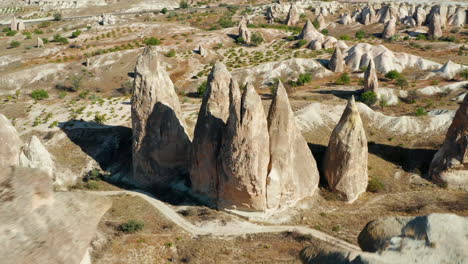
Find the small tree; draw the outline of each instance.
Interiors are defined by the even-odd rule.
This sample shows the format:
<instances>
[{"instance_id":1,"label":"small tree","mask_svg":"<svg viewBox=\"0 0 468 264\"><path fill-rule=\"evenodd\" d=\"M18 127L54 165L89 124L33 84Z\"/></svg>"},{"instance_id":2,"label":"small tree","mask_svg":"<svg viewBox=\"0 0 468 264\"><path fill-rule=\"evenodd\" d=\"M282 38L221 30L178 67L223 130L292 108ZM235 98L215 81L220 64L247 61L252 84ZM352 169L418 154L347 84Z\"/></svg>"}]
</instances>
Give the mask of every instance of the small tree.
<instances>
[{"instance_id":1,"label":"small tree","mask_svg":"<svg viewBox=\"0 0 468 264\"><path fill-rule=\"evenodd\" d=\"M183 0L181 2L180 0L179 7L182 9L188 9L189 7L189 3L187 1Z\"/></svg>"},{"instance_id":2,"label":"small tree","mask_svg":"<svg viewBox=\"0 0 468 264\"><path fill-rule=\"evenodd\" d=\"M55 21L61 21L62 19L63 18L61 13L59 12L55 12L53 15Z\"/></svg>"},{"instance_id":3,"label":"small tree","mask_svg":"<svg viewBox=\"0 0 468 264\"><path fill-rule=\"evenodd\" d=\"M468 68L463 70L460 72L460 77L464 79L464 80L468 80Z\"/></svg>"},{"instance_id":4,"label":"small tree","mask_svg":"<svg viewBox=\"0 0 468 264\"><path fill-rule=\"evenodd\" d=\"M329 33L328 29L323 29L321 32L323 35L328 36Z\"/></svg>"},{"instance_id":5,"label":"small tree","mask_svg":"<svg viewBox=\"0 0 468 264\"><path fill-rule=\"evenodd\" d=\"M167 8L163 8L161 11L162 14L166 14L168 10Z\"/></svg>"},{"instance_id":6,"label":"small tree","mask_svg":"<svg viewBox=\"0 0 468 264\"><path fill-rule=\"evenodd\" d=\"M261 33L259 32L253 32L251 37L251 41L252 45L257 46L264 42L264 39Z\"/></svg>"},{"instance_id":7,"label":"small tree","mask_svg":"<svg viewBox=\"0 0 468 264\"><path fill-rule=\"evenodd\" d=\"M124 223L119 226L119 230L126 233L133 233L142 230L144 227L144 223L140 221L136 220L130 220L125 223Z\"/></svg>"},{"instance_id":8,"label":"small tree","mask_svg":"<svg viewBox=\"0 0 468 264\"><path fill-rule=\"evenodd\" d=\"M377 94L373 91L367 91L363 93L362 93L360 97L360 101L369 106L370 106L374 105L377 101Z\"/></svg>"},{"instance_id":9,"label":"small tree","mask_svg":"<svg viewBox=\"0 0 468 264\"><path fill-rule=\"evenodd\" d=\"M74 91L79 91L77 90L81 89L83 81L83 76L79 75L72 75L69 77L73 92Z\"/></svg>"},{"instance_id":10,"label":"small tree","mask_svg":"<svg viewBox=\"0 0 468 264\"><path fill-rule=\"evenodd\" d=\"M361 40L366 36L366 32L362 30L360 30L355 33L355 37L360 40Z\"/></svg>"},{"instance_id":11,"label":"small tree","mask_svg":"<svg viewBox=\"0 0 468 264\"><path fill-rule=\"evenodd\" d=\"M401 76L401 75L398 71L394 70L393 70L389 71L389 72L385 74L385 76L387 79L394 80Z\"/></svg>"},{"instance_id":12,"label":"small tree","mask_svg":"<svg viewBox=\"0 0 468 264\"><path fill-rule=\"evenodd\" d=\"M336 84L341 85L346 85L351 83L351 81L350 77L348 73L344 73L337 79Z\"/></svg>"},{"instance_id":13,"label":"small tree","mask_svg":"<svg viewBox=\"0 0 468 264\"><path fill-rule=\"evenodd\" d=\"M72 33L72 38L76 38L83 32L79 30L77 30Z\"/></svg>"},{"instance_id":14,"label":"small tree","mask_svg":"<svg viewBox=\"0 0 468 264\"><path fill-rule=\"evenodd\" d=\"M164 55L167 57L175 57L176 55L176 51L173 49L172 49L167 53Z\"/></svg>"},{"instance_id":15,"label":"small tree","mask_svg":"<svg viewBox=\"0 0 468 264\"><path fill-rule=\"evenodd\" d=\"M409 84L407 80L404 76L399 76L401 77L398 77L396 81L396 85L400 87L401 89L405 88L409 86Z\"/></svg>"},{"instance_id":16,"label":"small tree","mask_svg":"<svg viewBox=\"0 0 468 264\"><path fill-rule=\"evenodd\" d=\"M197 92L199 97L203 97L206 90L207 85L207 81L206 80L202 82L197 88Z\"/></svg>"},{"instance_id":17,"label":"small tree","mask_svg":"<svg viewBox=\"0 0 468 264\"><path fill-rule=\"evenodd\" d=\"M151 37L145 41L145 44L149 46L156 46L161 44L161 42L158 38L152 37Z\"/></svg>"},{"instance_id":18,"label":"small tree","mask_svg":"<svg viewBox=\"0 0 468 264\"><path fill-rule=\"evenodd\" d=\"M11 41L9 46L11 47L9 48L16 48L20 46L21 44L21 42L17 41Z\"/></svg>"},{"instance_id":19,"label":"small tree","mask_svg":"<svg viewBox=\"0 0 468 264\"><path fill-rule=\"evenodd\" d=\"M320 28L320 23L317 21L315 21L312 23L315 28L318 29Z\"/></svg>"},{"instance_id":20,"label":"small tree","mask_svg":"<svg viewBox=\"0 0 468 264\"><path fill-rule=\"evenodd\" d=\"M31 94L31 97L36 100L41 100L45 99L49 97L48 92L42 89L38 89L34 90Z\"/></svg>"},{"instance_id":21,"label":"small tree","mask_svg":"<svg viewBox=\"0 0 468 264\"><path fill-rule=\"evenodd\" d=\"M308 73L302 73L304 74L300 74L296 83L297 83L298 86L300 86L310 82L310 80L311 82L313 77L312 74Z\"/></svg>"}]
</instances>

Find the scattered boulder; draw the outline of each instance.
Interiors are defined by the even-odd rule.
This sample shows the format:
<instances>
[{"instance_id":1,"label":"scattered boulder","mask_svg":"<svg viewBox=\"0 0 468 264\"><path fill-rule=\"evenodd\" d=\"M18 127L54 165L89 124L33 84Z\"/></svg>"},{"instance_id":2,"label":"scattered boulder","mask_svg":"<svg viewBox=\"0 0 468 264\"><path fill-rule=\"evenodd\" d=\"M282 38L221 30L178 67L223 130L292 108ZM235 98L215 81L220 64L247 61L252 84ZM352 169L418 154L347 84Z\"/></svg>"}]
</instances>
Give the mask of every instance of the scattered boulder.
<instances>
[{"instance_id":1,"label":"scattered boulder","mask_svg":"<svg viewBox=\"0 0 468 264\"><path fill-rule=\"evenodd\" d=\"M468 98L466 95L460 107L456 113L452 123L448 130L444 143L439 151L435 155L432 161L429 169L429 173L433 180L438 183L453 188L460 188L468 190L468 107Z\"/></svg>"},{"instance_id":2,"label":"scattered boulder","mask_svg":"<svg viewBox=\"0 0 468 264\"><path fill-rule=\"evenodd\" d=\"M298 39L303 39L308 41L317 40L323 40L323 35L319 32L315 28L310 20L307 20L307 21L298 37Z\"/></svg>"},{"instance_id":3,"label":"scattered boulder","mask_svg":"<svg viewBox=\"0 0 468 264\"><path fill-rule=\"evenodd\" d=\"M23 21L21 21L23 20L19 21L17 25L17 29L18 31L22 31L25 30L25 25Z\"/></svg>"},{"instance_id":4,"label":"scattered boulder","mask_svg":"<svg viewBox=\"0 0 468 264\"><path fill-rule=\"evenodd\" d=\"M391 217L387 218L381 218L372 221L368 223L360 233L358 237L358 243L361 249L365 251L372 252L376 252L379 250L383 250L388 242L392 237L396 237L400 235L403 227L413 218L411 217Z\"/></svg>"},{"instance_id":5,"label":"scattered boulder","mask_svg":"<svg viewBox=\"0 0 468 264\"><path fill-rule=\"evenodd\" d=\"M240 22L239 23L239 28L238 26L239 32L238 38L239 37L241 37L246 44L250 44L251 40L251 33L247 26L247 19L243 16Z\"/></svg>"},{"instance_id":6,"label":"scattered boulder","mask_svg":"<svg viewBox=\"0 0 468 264\"><path fill-rule=\"evenodd\" d=\"M370 59L369 64L365 72L364 77L364 90L367 90L376 91L377 88L378 90L378 80L377 73L375 68L375 64L373 59Z\"/></svg>"},{"instance_id":7,"label":"scattered boulder","mask_svg":"<svg viewBox=\"0 0 468 264\"><path fill-rule=\"evenodd\" d=\"M266 192L267 206L269 209L282 207L295 204L296 202L313 195L318 185L319 175L316 162L311 152L296 123L293 111L290 105L286 90L281 82L279 83L269 111L268 118L268 127L270 142L270 155L269 170L266 182Z\"/></svg>"},{"instance_id":8,"label":"scattered boulder","mask_svg":"<svg viewBox=\"0 0 468 264\"><path fill-rule=\"evenodd\" d=\"M350 203L356 200L360 194L366 190L368 182L367 166L368 154L367 140L362 121L357 108L353 97L348 103L339 122L333 131L325 154L323 170L329 186L332 190L340 195Z\"/></svg>"},{"instance_id":9,"label":"scattered boulder","mask_svg":"<svg viewBox=\"0 0 468 264\"><path fill-rule=\"evenodd\" d=\"M112 25L116 23L116 17L110 14L104 14L104 13L99 16L98 15L97 22L101 25Z\"/></svg>"},{"instance_id":10,"label":"scattered boulder","mask_svg":"<svg viewBox=\"0 0 468 264\"><path fill-rule=\"evenodd\" d=\"M343 56L341 51L340 48L336 48L330 60L329 65L330 70L334 72L342 72L344 71L344 67L345 65Z\"/></svg>"},{"instance_id":11,"label":"scattered boulder","mask_svg":"<svg viewBox=\"0 0 468 264\"><path fill-rule=\"evenodd\" d=\"M294 26L299 22L300 16L299 12L295 4L293 3L292 3L286 20L286 24L289 26Z\"/></svg>"},{"instance_id":12,"label":"scattered boulder","mask_svg":"<svg viewBox=\"0 0 468 264\"><path fill-rule=\"evenodd\" d=\"M49 177L53 178L55 166L52 156L36 136L32 136L31 140L30 140L29 144L25 145L23 151L20 155L19 161L19 165L23 167L32 168L36 168L46 173Z\"/></svg>"},{"instance_id":13,"label":"scattered boulder","mask_svg":"<svg viewBox=\"0 0 468 264\"><path fill-rule=\"evenodd\" d=\"M156 47L145 47L143 52L138 58L135 69L134 91L132 98L133 155L133 179L131 183L138 186L165 185L176 180L178 176L186 175L188 172L191 147L190 139L185 130L185 122L181 110L178 98L171 80L159 60Z\"/></svg>"},{"instance_id":14,"label":"scattered boulder","mask_svg":"<svg viewBox=\"0 0 468 264\"><path fill-rule=\"evenodd\" d=\"M40 170L28 168L11 167L0 169L0 191L2 198L0 205L0 240L4 244L0 249L0 258L4 264L30 263L81 263L96 232L98 224L101 218L111 205L111 200L105 197L88 194L84 192L53 192L52 179Z\"/></svg>"},{"instance_id":15,"label":"scattered boulder","mask_svg":"<svg viewBox=\"0 0 468 264\"><path fill-rule=\"evenodd\" d=\"M382 36L383 39L389 39L395 35L396 33L396 18L394 17L392 17L386 24L383 31Z\"/></svg>"},{"instance_id":16,"label":"scattered boulder","mask_svg":"<svg viewBox=\"0 0 468 264\"><path fill-rule=\"evenodd\" d=\"M200 194L212 200L216 200L217 196L218 177L221 173L218 165L217 158L220 153L221 141L229 114L229 86L231 82L231 75L225 66L222 62L218 62L213 67L208 77L207 87L205 92L195 128L193 143L192 162L190 173L192 188L195 193Z\"/></svg>"},{"instance_id":17,"label":"scattered boulder","mask_svg":"<svg viewBox=\"0 0 468 264\"><path fill-rule=\"evenodd\" d=\"M44 43L42 39L43 38L38 37L37 39L37 43L36 47L39 48L40 48L44 47Z\"/></svg>"},{"instance_id":18,"label":"scattered boulder","mask_svg":"<svg viewBox=\"0 0 468 264\"><path fill-rule=\"evenodd\" d=\"M269 141L268 126L261 99L251 84L247 84L241 99L239 90L233 82L230 87L230 107L226 130L223 136L220 156L223 173L219 178L218 203L218 208L238 209L248 211L264 211L266 208L266 182L268 170L269 158Z\"/></svg>"},{"instance_id":19,"label":"scattered boulder","mask_svg":"<svg viewBox=\"0 0 468 264\"><path fill-rule=\"evenodd\" d=\"M432 17L432 18L430 22L429 27L428 35L430 39L437 39L441 37L442 37L443 33L442 30L441 19L440 15L436 14Z\"/></svg>"},{"instance_id":20,"label":"scattered boulder","mask_svg":"<svg viewBox=\"0 0 468 264\"><path fill-rule=\"evenodd\" d=\"M6 168L4 167L14 166L18 165L20 153L21 153L22 142L15 128L11 123L4 115L0 114L0 168Z\"/></svg>"},{"instance_id":21,"label":"scattered boulder","mask_svg":"<svg viewBox=\"0 0 468 264\"><path fill-rule=\"evenodd\" d=\"M208 53L206 49L200 44L198 48L198 51L201 56L202 57L206 57Z\"/></svg>"}]
</instances>

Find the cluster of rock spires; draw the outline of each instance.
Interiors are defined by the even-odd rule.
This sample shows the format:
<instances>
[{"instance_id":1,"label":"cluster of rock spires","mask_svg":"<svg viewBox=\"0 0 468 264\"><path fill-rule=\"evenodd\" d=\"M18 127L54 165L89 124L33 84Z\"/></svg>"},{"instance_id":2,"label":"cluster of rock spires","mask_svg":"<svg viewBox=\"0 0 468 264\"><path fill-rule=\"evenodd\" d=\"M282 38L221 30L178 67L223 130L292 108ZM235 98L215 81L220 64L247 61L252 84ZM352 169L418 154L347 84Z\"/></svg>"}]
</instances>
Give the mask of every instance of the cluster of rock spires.
<instances>
[{"instance_id":1,"label":"cluster of rock spires","mask_svg":"<svg viewBox=\"0 0 468 264\"><path fill-rule=\"evenodd\" d=\"M17 17L13 17L10 24L10 29L13 31L21 31L25 30L25 25L23 21L21 20L18 21L16 18Z\"/></svg>"},{"instance_id":2,"label":"cluster of rock spires","mask_svg":"<svg viewBox=\"0 0 468 264\"><path fill-rule=\"evenodd\" d=\"M72 192L53 192L54 178L54 164L50 154L37 137L33 136L28 144L24 146L18 134L7 118L0 113L0 240L5 244L0 249L0 255L3 263L9 264L30 262L31 263L87 263L89 256L88 248L96 232L99 220L112 204L109 199L84 193Z\"/></svg>"},{"instance_id":3,"label":"cluster of rock spires","mask_svg":"<svg viewBox=\"0 0 468 264\"><path fill-rule=\"evenodd\" d=\"M185 132L183 119L179 114L180 108L172 83L158 60L155 48L147 47L138 60L135 70L135 90L132 102L132 120L134 133L133 156L134 171L133 180L136 185L145 186L168 184L177 180L174 175L183 175L190 170L191 190L198 196L220 209L237 209L249 211L263 211L291 206L313 194L318 186L319 174L315 160L307 144L295 122L294 115L284 86L279 83L267 116L265 113L261 99L251 84L245 86L242 95L236 81L222 63L216 63L210 73L195 129L192 143ZM367 187L367 145L362 123L352 99L330 140L330 152L327 156L325 166L329 172L328 179L330 186L351 203ZM336 163L347 164L336 169ZM172 94L172 101L166 98Z\"/></svg>"},{"instance_id":4,"label":"cluster of rock spires","mask_svg":"<svg viewBox=\"0 0 468 264\"><path fill-rule=\"evenodd\" d=\"M308 44L307 47L310 49L315 50L328 49L337 47L343 49L349 48L348 47L345 42L340 40L340 41L335 38L331 36L326 36L321 33L316 29L311 21L308 19L297 39L306 40Z\"/></svg>"}]
</instances>

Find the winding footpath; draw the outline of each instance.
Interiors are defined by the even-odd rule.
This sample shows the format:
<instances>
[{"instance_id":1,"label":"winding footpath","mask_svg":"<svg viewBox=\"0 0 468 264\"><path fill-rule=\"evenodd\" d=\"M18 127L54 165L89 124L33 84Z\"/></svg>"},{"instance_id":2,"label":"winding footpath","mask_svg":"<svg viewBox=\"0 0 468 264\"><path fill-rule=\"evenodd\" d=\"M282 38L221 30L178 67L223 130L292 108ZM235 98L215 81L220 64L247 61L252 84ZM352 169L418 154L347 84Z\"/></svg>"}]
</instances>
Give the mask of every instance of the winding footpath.
<instances>
[{"instance_id":1,"label":"winding footpath","mask_svg":"<svg viewBox=\"0 0 468 264\"><path fill-rule=\"evenodd\" d=\"M192 235L208 235L224 237L225 236L238 236L248 234L266 233L297 232L306 235L310 235L315 238L347 251L351 254L359 254L362 252L360 248L349 243L326 234L317 230L302 226L277 225L271 226L265 226L244 221L238 220L235 221L226 225L202 225L198 226L191 223L178 214L175 210L167 205L163 202L146 193L139 191L91 191L87 193L109 196L118 195L131 195L140 197L148 202L169 220Z\"/></svg>"}]
</instances>

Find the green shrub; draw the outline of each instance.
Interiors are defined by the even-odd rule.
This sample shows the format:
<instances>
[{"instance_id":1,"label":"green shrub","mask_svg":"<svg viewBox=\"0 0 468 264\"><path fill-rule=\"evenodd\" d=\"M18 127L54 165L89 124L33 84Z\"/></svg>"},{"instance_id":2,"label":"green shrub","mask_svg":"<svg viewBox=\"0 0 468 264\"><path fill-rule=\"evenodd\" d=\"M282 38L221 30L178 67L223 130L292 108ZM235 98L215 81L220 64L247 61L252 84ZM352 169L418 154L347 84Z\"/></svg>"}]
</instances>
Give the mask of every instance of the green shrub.
<instances>
[{"instance_id":1,"label":"green shrub","mask_svg":"<svg viewBox=\"0 0 468 264\"><path fill-rule=\"evenodd\" d=\"M313 79L312 74L308 73L302 73L304 74L300 74L297 81L297 84L300 86L310 82Z\"/></svg>"},{"instance_id":2,"label":"green shrub","mask_svg":"<svg viewBox=\"0 0 468 264\"><path fill-rule=\"evenodd\" d=\"M261 33L259 32L253 32L251 38L251 44L255 46L257 46L264 42L264 39Z\"/></svg>"},{"instance_id":3,"label":"green shrub","mask_svg":"<svg viewBox=\"0 0 468 264\"><path fill-rule=\"evenodd\" d=\"M156 46L161 44L161 41L157 38L153 37L148 38L147 41L146 39L144 43L148 46Z\"/></svg>"},{"instance_id":4,"label":"green shrub","mask_svg":"<svg viewBox=\"0 0 468 264\"><path fill-rule=\"evenodd\" d=\"M242 37L237 37L236 42L240 44L244 44L245 42L244 38Z\"/></svg>"},{"instance_id":5,"label":"green shrub","mask_svg":"<svg viewBox=\"0 0 468 264\"><path fill-rule=\"evenodd\" d=\"M11 29L7 27L6 27L2 29L2 32L6 33L11 31Z\"/></svg>"},{"instance_id":6,"label":"green shrub","mask_svg":"<svg viewBox=\"0 0 468 264\"><path fill-rule=\"evenodd\" d=\"M351 81L350 77L348 73L344 73L336 80L336 84L339 85L346 85L351 83Z\"/></svg>"},{"instance_id":7,"label":"green shrub","mask_svg":"<svg viewBox=\"0 0 468 264\"><path fill-rule=\"evenodd\" d=\"M104 124L104 123L106 120L106 115L104 114L100 115L102 114L95 114L94 122L100 124Z\"/></svg>"},{"instance_id":8,"label":"green shrub","mask_svg":"<svg viewBox=\"0 0 468 264\"><path fill-rule=\"evenodd\" d=\"M234 26L234 22L232 21L232 17L228 15L226 15L222 17L218 20L218 24L223 28L229 28Z\"/></svg>"},{"instance_id":9,"label":"green shrub","mask_svg":"<svg viewBox=\"0 0 468 264\"><path fill-rule=\"evenodd\" d=\"M369 180L368 184L367 189L368 192L377 193L383 191L385 187L384 188L384 183L381 181L379 177L373 177Z\"/></svg>"},{"instance_id":10,"label":"green shrub","mask_svg":"<svg viewBox=\"0 0 468 264\"><path fill-rule=\"evenodd\" d=\"M300 48L301 47L307 44L307 40L303 39L302 39L296 43L296 47Z\"/></svg>"},{"instance_id":11,"label":"green shrub","mask_svg":"<svg viewBox=\"0 0 468 264\"><path fill-rule=\"evenodd\" d=\"M393 70L389 71L389 72L385 74L385 76L387 79L394 80L400 77L401 75L398 71L394 70Z\"/></svg>"},{"instance_id":12,"label":"green shrub","mask_svg":"<svg viewBox=\"0 0 468 264\"><path fill-rule=\"evenodd\" d=\"M313 23L312 21L313 26L317 29L321 28L320 27L320 23L318 21L314 21Z\"/></svg>"},{"instance_id":13,"label":"green shrub","mask_svg":"<svg viewBox=\"0 0 468 264\"><path fill-rule=\"evenodd\" d=\"M161 11L162 14L166 14L168 10L167 8L163 8Z\"/></svg>"},{"instance_id":14,"label":"green shrub","mask_svg":"<svg viewBox=\"0 0 468 264\"><path fill-rule=\"evenodd\" d=\"M189 7L189 3L187 1L183 0L181 2L180 0L179 7L183 9L188 9Z\"/></svg>"},{"instance_id":15,"label":"green shrub","mask_svg":"<svg viewBox=\"0 0 468 264\"><path fill-rule=\"evenodd\" d=\"M55 21L61 21L63 17L61 13L59 12L55 12L53 15Z\"/></svg>"},{"instance_id":16,"label":"green shrub","mask_svg":"<svg viewBox=\"0 0 468 264\"><path fill-rule=\"evenodd\" d=\"M79 30L77 30L72 33L72 38L76 38L83 32Z\"/></svg>"},{"instance_id":17,"label":"green shrub","mask_svg":"<svg viewBox=\"0 0 468 264\"><path fill-rule=\"evenodd\" d=\"M417 40L427 40L427 36L424 34L418 34L416 37Z\"/></svg>"},{"instance_id":18,"label":"green shrub","mask_svg":"<svg viewBox=\"0 0 468 264\"><path fill-rule=\"evenodd\" d=\"M70 75L69 78L71 85L71 89L74 91L79 91L77 90L81 89L83 81L83 76L79 75Z\"/></svg>"},{"instance_id":19,"label":"green shrub","mask_svg":"<svg viewBox=\"0 0 468 264\"><path fill-rule=\"evenodd\" d=\"M49 21L44 21L39 24L39 28L46 28L50 26L51 24L51 22Z\"/></svg>"},{"instance_id":20,"label":"green shrub","mask_svg":"<svg viewBox=\"0 0 468 264\"><path fill-rule=\"evenodd\" d=\"M176 51L173 49L172 49L164 55L167 57L175 57L176 55Z\"/></svg>"},{"instance_id":21,"label":"green shrub","mask_svg":"<svg viewBox=\"0 0 468 264\"><path fill-rule=\"evenodd\" d=\"M48 44L49 42L50 41L46 38L42 38L42 40L44 44Z\"/></svg>"},{"instance_id":22,"label":"green shrub","mask_svg":"<svg viewBox=\"0 0 468 264\"><path fill-rule=\"evenodd\" d=\"M48 92L42 89L38 89L34 90L31 94L31 97L36 100L41 100L45 99L49 97Z\"/></svg>"},{"instance_id":23,"label":"green shrub","mask_svg":"<svg viewBox=\"0 0 468 264\"><path fill-rule=\"evenodd\" d=\"M58 126L59 122L57 121L53 121L49 126L49 128L52 128Z\"/></svg>"},{"instance_id":24,"label":"green shrub","mask_svg":"<svg viewBox=\"0 0 468 264\"><path fill-rule=\"evenodd\" d=\"M207 81L206 80L202 82L197 88L197 92L199 97L203 97L206 90L207 85Z\"/></svg>"},{"instance_id":25,"label":"green shrub","mask_svg":"<svg viewBox=\"0 0 468 264\"><path fill-rule=\"evenodd\" d=\"M438 80L434 80L429 83L432 85L439 85L440 83L440 81Z\"/></svg>"},{"instance_id":26,"label":"green shrub","mask_svg":"<svg viewBox=\"0 0 468 264\"><path fill-rule=\"evenodd\" d=\"M21 44L21 42L17 41L11 41L9 46L11 47L9 48L16 48L20 46Z\"/></svg>"},{"instance_id":27,"label":"green shrub","mask_svg":"<svg viewBox=\"0 0 468 264\"><path fill-rule=\"evenodd\" d=\"M404 76L401 76L396 79L396 85L400 87L401 89L405 88L409 86L409 84L407 80Z\"/></svg>"},{"instance_id":28,"label":"green shrub","mask_svg":"<svg viewBox=\"0 0 468 264\"><path fill-rule=\"evenodd\" d=\"M86 182L93 180L94 181L100 181L102 176L99 170L97 169L92 169L87 173L83 179L83 181L87 181Z\"/></svg>"},{"instance_id":29,"label":"green shrub","mask_svg":"<svg viewBox=\"0 0 468 264\"><path fill-rule=\"evenodd\" d=\"M37 29L35 31L34 29L34 34L39 35L43 34L45 33L41 30Z\"/></svg>"},{"instance_id":30,"label":"green shrub","mask_svg":"<svg viewBox=\"0 0 468 264\"><path fill-rule=\"evenodd\" d=\"M417 116L424 116L428 114L426 110L423 108L417 108L415 114Z\"/></svg>"},{"instance_id":31,"label":"green shrub","mask_svg":"<svg viewBox=\"0 0 468 264\"><path fill-rule=\"evenodd\" d=\"M134 233L143 229L144 228L144 224L142 221L136 220L130 220L120 225L119 226L119 230L126 233Z\"/></svg>"},{"instance_id":32,"label":"green shrub","mask_svg":"<svg viewBox=\"0 0 468 264\"><path fill-rule=\"evenodd\" d=\"M351 37L350 36L345 34L346 35L342 35L338 38L341 40L347 41L351 40Z\"/></svg>"},{"instance_id":33,"label":"green shrub","mask_svg":"<svg viewBox=\"0 0 468 264\"><path fill-rule=\"evenodd\" d=\"M360 40L361 40L366 36L366 32L362 30L360 30L355 33L355 37Z\"/></svg>"},{"instance_id":34,"label":"green shrub","mask_svg":"<svg viewBox=\"0 0 468 264\"><path fill-rule=\"evenodd\" d=\"M15 31L8 31L6 35L9 36L14 36L19 32Z\"/></svg>"},{"instance_id":35,"label":"green shrub","mask_svg":"<svg viewBox=\"0 0 468 264\"><path fill-rule=\"evenodd\" d=\"M66 97L67 95L68 94L64 91L61 91L61 93L60 91L58 95L59 99L62 99Z\"/></svg>"},{"instance_id":36,"label":"green shrub","mask_svg":"<svg viewBox=\"0 0 468 264\"><path fill-rule=\"evenodd\" d=\"M369 106L370 106L374 105L377 101L377 94L373 91L365 91L367 92L362 93L360 97L360 101Z\"/></svg>"},{"instance_id":37,"label":"green shrub","mask_svg":"<svg viewBox=\"0 0 468 264\"><path fill-rule=\"evenodd\" d=\"M465 80L468 80L468 69L463 69L465 70L460 71L459 75L461 75L459 76Z\"/></svg>"},{"instance_id":38,"label":"green shrub","mask_svg":"<svg viewBox=\"0 0 468 264\"><path fill-rule=\"evenodd\" d=\"M55 36L54 34L53 41L56 42L63 44L67 44L69 43L67 38L60 35L61 34L56 34Z\"/></svg>"},{"instance_id":39,"label":"green shrub","mask_svg":"<svg viewBox=\"0 0 468 264\"><path fill-rule=\"evenodd\" d=\"M327 29L323 29L321 32L323 35L328 36L329 32Z\"/></svg>"},{"instance_id":40,"label":"green shrub","mask_svg":"<svg viewBox=\"0 0 468 264\"><path fill-rule=\"evenodd\" d=\"M86 181L85 187L88 189L99 189L99 185L98 182L91 180L87 182Z\"/></svg>"}]
</instances>

